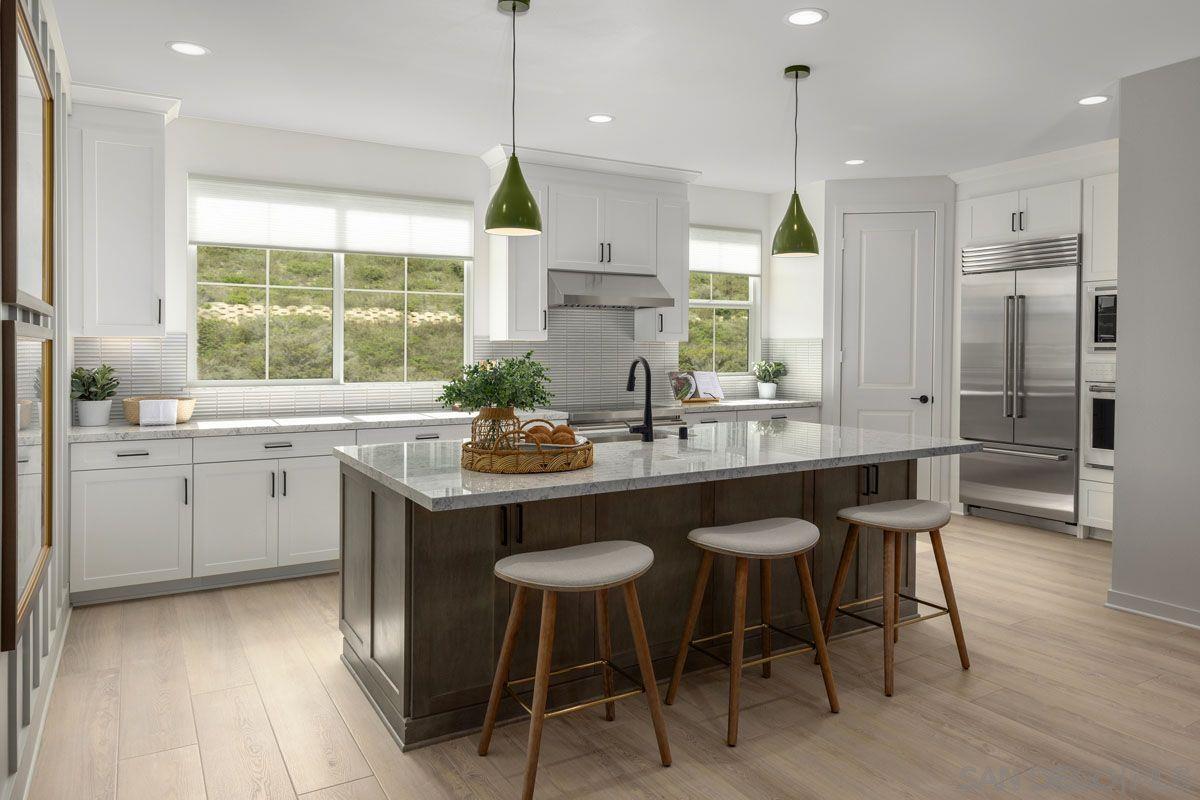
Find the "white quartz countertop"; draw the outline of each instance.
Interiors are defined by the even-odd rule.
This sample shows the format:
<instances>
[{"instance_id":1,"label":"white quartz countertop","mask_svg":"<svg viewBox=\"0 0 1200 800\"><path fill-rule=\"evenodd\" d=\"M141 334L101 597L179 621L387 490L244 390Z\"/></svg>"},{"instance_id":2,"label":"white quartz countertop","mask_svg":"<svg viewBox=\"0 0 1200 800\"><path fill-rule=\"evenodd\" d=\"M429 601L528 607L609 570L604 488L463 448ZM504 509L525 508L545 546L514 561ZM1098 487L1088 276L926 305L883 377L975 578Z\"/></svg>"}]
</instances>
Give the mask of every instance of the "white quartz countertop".
<instances>
[{"instance_id":1,"label":"white quartz countertop","mask_svg":"<svg viewBox=\"0 0 1200 800\"><path fill-rule=\"evenodd\" d=\"M744 399L722 400L716 403L674 404L682 413L699 413L717 411L757 410L783 408L819 407L822 401L816 400L791 399L781 398L767 400L755 398Z\"/></svg>"},{"instance_id":2,"label":"white quartz countertop","mask_svg":"<svg viewBox=\"0 0 1200 800\"><path fill-rule=\"evenodd\" d=\"M973 452L982 446L976 442L790 421L715 423L691 429L688 439L665 438L652 442L614 442L595 445L594 466L573 472L521 475L502 475L472 472L459 467L461 442L429 442L343 447L335 448L335 456L352 469L433 511L438 511L748 477Z\"/></svg>"},{"instance_id":3,"label":"white quartz countertop","mask_svg":"<svg viewBox=\"0 0 1200 800\"><path fill-rule=\"evenodd\" d=\"M469 424L474 417L473 413L444 410L420 412L394 412L294 417L214 419L194 421L177 425L155 426L139 426L127 424L112 424L95 427L73 426L67 433L68 443L190 438L268 433L297 433L301 432ZM567 418L566 412L539 409L529 412L518 412L521 418L539 417L558 420Z\"/></svg>"}]
</instances>

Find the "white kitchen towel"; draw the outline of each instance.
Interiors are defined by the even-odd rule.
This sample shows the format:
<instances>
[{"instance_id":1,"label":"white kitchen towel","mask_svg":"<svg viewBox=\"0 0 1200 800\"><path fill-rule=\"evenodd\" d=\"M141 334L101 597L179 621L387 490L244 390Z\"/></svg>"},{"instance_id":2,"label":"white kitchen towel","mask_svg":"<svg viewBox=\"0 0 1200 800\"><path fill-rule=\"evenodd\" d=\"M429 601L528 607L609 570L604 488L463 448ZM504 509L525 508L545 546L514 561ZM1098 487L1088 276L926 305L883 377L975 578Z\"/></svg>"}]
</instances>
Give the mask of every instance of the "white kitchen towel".
<instances>
[{"instance_id":1,"label":"white kitchen towel","mask_svg":"<svg viewBox=\"0 0 1200 800\"><path fill-rule=\"evenodd\" d=\"M179 400L175 399L154 399L152 400L140 400L139 405L139 424L143 426L152 425L163 425L176 424Z\"/></svg>"}]
</instances>

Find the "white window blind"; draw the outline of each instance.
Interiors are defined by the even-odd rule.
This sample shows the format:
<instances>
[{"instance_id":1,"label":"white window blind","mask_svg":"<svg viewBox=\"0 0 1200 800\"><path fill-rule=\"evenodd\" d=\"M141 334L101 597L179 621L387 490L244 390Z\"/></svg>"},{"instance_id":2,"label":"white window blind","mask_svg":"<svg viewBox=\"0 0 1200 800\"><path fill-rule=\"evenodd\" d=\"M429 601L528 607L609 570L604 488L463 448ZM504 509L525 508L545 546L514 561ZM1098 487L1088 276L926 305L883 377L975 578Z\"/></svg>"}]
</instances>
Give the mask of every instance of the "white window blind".
<instances>
[{"instance_id":1,"label":"white window blind","mask_svg":"<svg viewBox=\"0 0 1200 800\"><path fill-rule=\"evenodd\" d=\"M189 242L200 244L269 248L470 258L473 252L473 210L471 204L437 200L362 194L190 176L188 184L188 210Z\"/></svg>"},{"instance_id":2,"label":"white window blind","mask_svg":"<svg viewBox=\"0 0 1200 800\"><path fill-rule=\"evenodd\" d=\"M758 276L761 271L761 234L757 231L738 230L692 226L690 230L690 271L713 272Z\"/></svg>"}]
</instances>

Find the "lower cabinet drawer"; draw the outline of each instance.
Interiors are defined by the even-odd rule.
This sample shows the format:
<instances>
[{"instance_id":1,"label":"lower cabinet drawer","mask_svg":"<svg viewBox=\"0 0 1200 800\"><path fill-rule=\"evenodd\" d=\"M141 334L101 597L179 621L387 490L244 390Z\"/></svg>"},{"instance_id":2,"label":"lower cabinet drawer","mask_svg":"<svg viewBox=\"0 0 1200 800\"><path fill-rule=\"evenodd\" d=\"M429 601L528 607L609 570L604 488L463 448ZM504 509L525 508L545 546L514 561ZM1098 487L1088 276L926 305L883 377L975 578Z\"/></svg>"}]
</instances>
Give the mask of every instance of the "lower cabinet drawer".
<instances>
[{"instance_id":1,"label":"lower cabinet drawer","mask_svg":"<svg viewBox=\"0 0 1200 800\"><path fill-rule=\"evenodd\" d=\"M1084 480L1080 484L1080 524L1106 530L1113 530L1113 484Z\"/></svg>"},{"instance_id":2,"label":"lower cabinet drawer","mask_svg":"<svg viewBox=\"0 0 1200 800\"><path fill-rule=\"evenodd\" d=\"M361 429L357 431L357 441L358 445L386 444L419 441L459 440L469 438L471 429L470 425L450 425L446 426L426 426Z\"/></svg>"},{"instance_id":3,"label":"lower cabinet drawer","mask_svg":"<svg viewBox=\"0 0 1200 800\"><path fill-rule=\"evenodd\" d=\"M70 476L71 490L71 590L77 592L192 577L192 505L194 494L191 465L103 470L76 471Z\"/></svg>"},{"instance_id":4,"label":"lower cabinet drawer","mask_svg":"<svg viewBox=\"0 0 1200 800\"><path fill-rule=\"evenodd\" d=\"M156 439L107 442L74 443L70 445L71 471L83 470L180 465L190 464L192 460L192 439Z\"/></svg>"},{"instance_id":5,"label":"lower cabinet drawer","mask_svg":"<svg viewBox=\"0 0 1200 800\"><path fill-rule=\"evenodd\" d=\"M699 411L695 412L684 413L683 418L687 425L691 426L722 422L733 422L737 421L737 411Z\"/></svg>"},{"instance_id":6,"label":"lower cabinet drawer","mask_svg":"<svg viewBox=\"0 0 1200 800\"><path fill-rule=\"evenodd\" d=\"M206 437L195 440L193 455L196 463L220 462L330 455L334 447L356 444L355 430L308 432L288 434L262 434Z\"/></svg>"},{"instance_id":7,"label":"lower cabinet drawer","mask_svg":"<svg viewBox=\"0 0 1200 800\"><path fill-rule=\"evenodd\" d=\"M820 411L819 407L786 407L784 408L760 409L737 411L737 421L786 420L819 423Z\"/></svg>"}]
</instances>

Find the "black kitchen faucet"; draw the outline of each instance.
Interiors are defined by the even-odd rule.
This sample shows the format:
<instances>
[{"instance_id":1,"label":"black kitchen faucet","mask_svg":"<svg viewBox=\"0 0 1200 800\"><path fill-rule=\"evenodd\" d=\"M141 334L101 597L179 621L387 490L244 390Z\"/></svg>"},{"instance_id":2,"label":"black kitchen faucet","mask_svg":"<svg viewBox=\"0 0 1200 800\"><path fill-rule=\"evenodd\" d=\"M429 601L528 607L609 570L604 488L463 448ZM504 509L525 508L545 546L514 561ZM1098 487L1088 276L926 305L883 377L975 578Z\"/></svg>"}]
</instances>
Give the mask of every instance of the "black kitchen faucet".
<instances>
[{"instance_id":1,"label":"black kitchen faucet","mask_svg":"<svg viewBox=\"0 0 1200 800\"><path fill-rule=\"evenodd\" d=\"M640 361L645 373L645 400L642 425L629 427L631 432L640 433L643 442L654 442L654 431L651 402L651 371L647 360L643 357L639 356L632 362L628 377L626 390L632 393L635 389L637 367Z\"/></svg>"}]
</instances>

